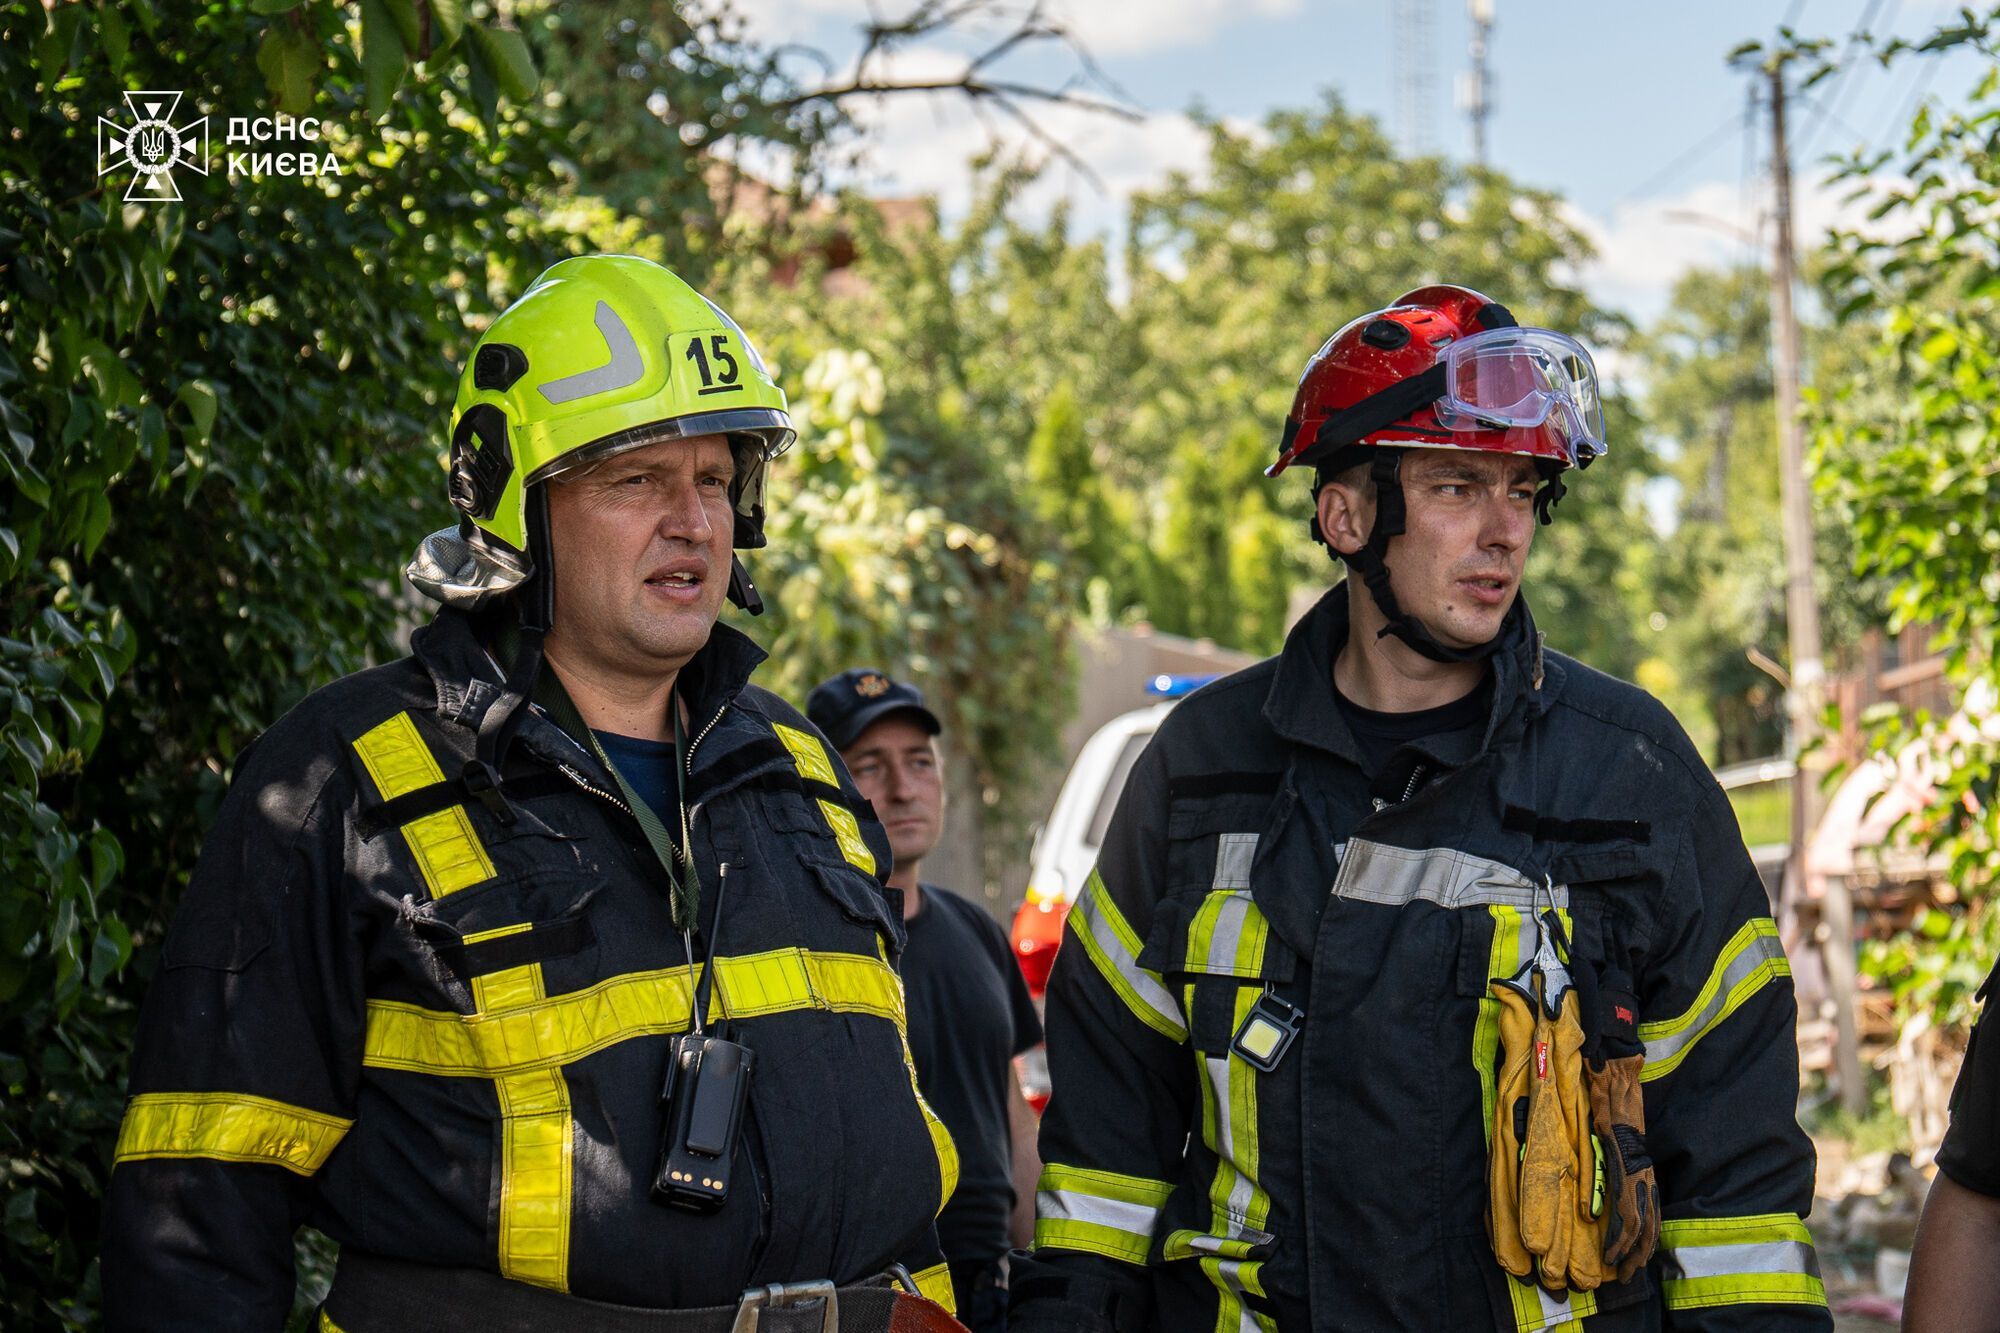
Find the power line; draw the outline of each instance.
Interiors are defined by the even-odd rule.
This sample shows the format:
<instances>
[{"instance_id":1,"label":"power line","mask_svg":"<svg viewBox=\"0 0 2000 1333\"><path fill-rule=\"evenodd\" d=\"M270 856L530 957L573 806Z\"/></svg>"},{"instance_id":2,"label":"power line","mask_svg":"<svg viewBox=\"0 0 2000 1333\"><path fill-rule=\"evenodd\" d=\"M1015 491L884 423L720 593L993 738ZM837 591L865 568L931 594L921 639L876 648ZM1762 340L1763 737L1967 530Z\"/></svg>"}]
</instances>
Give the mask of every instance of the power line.
<instances>
[{"instance_id":1,"label":"power line","mask_svg":"<svg viewBox=\"0 0 2000 1333\"><path fill-rule=\"evenodd\" d=\"M1842 118L1828 110L1824 101L1813 101L1805 103L1809 110L1823 122L1832 124L1837 128L1852 136L1864 146L1870 142L1864 133ZM1802 148L1797 156L1802 160L1804 155Z\"/></svg>"},{"instance_id":2,"label":"power line","mask_svg":"<svg viewBox=\"0 0 2000 1333\"><path fill-rule=\"evenodd\" d=\"M1849 34L1841 65L1822 94L1811 121L1796 139L1795 159L1804 162L1829 118L1838 120L1837 111L1843 107L1854 89L1866 81L1854 76L1860 43L1871 32L1871 25L1884 0L1866 0L1861 13ZM1901 0L1894 0L1883 20L1884 28L1892 28Z\"/></svg>"},{"instance_id":3,"label":"power line","mask_svg":"<svg viewBox=\"0 0 2000 1333\"><path fill-rule=\"evenodd\" d=\"M1711 150L1739 126L1737 114L1733 113L1698 143L1662 168L1638 186L1625 193L1617 202L1622 203L1647 193L1672 179Z\"/></svg>"},{"instance_id":4,"label":"power line","mask_svg":"<svg viewBox=\"0 0 2000 1333\"><path fill-rule=\"evenodd\" d=\"M1875 142L1900 145L1902 141L1902 132L1908 125L1935 75L1939 62L1935 56L1920 56L1918 58L1919 73L1901 107Z\"/></svg>"},{"instance_id":5,"label":"power line","mask_svg":"<svg viewBox=\"0 0 2000 1333\"><path fill-rule=\"evenodd\" d=\"M1753 206L1752 189L1752 177L1757 165L1760 85L1754 79L1748 83L1743 120L1743 148L1738 191L1738 216L1751 220L1752 246L1753 251L1761 245L1761 237L1757 235L1761 230L1762 210Z\"/></svg>"}]
</instances>

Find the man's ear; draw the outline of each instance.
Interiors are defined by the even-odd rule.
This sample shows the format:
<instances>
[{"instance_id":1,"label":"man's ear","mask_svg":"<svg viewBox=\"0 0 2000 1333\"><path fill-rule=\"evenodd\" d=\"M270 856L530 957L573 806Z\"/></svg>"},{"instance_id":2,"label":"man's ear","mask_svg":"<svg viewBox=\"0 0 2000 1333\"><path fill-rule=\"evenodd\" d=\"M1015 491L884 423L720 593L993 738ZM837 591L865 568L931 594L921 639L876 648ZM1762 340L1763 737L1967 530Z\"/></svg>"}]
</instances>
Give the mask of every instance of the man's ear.
<instances>
[{"instance_id":1,"label":"man's ear","mask_svg":"<svg viewBox=\"0 0 2000 1333\"><path fill-rule=\"evenodd\" d=\"M1332 480L1321 487L1316 498L1318 525L1325 539L1337 553L1354 554L1365 545L1375 516L1372 489L1363 479L1358 485Z\"/></svg>"}]
</instances>

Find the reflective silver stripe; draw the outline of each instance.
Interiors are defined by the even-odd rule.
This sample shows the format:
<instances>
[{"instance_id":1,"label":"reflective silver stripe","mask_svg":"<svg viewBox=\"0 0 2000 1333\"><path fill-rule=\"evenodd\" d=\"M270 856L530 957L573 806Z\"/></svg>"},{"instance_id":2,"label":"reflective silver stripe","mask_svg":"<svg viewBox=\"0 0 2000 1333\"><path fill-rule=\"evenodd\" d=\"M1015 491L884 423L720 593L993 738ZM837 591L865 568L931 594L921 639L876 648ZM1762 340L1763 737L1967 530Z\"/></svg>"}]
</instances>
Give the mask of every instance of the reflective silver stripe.
<instances>
[{"instance_id":1,"label":"reflective silver stripe","mask_svg":"<svg viewBox=\"0 0 2000 1333\"><path fill-rule=\"evenodd\" d=\"M1668 1279L1722 1277L1769 1273L1802 1274L1816 1278L1821 1276L1815 1248L1806 1242L1784 1240L1749 1243L1662 1248L1663 1276Z\"/></svg>"},{"instance_id":2,"label":"reflective silver stripe","mask_svg":"<svg viewBox=\"0 0 2000 1333\"><path fill-rule=\"evenodd\" d=\"M1186 1023L1178 1001L1156 976L1137 965L1136 949L1127 945L1113 919L1117 909L1095 870L1070 915L1069 921L1086 943L1094 961L1112 970L1107 978L1139 1018L1177 1043L1186 1039Z\"/></svg>"},{"instance_id":3,"label":"reflective silver stripe","mask_svg":"<svg viewBox=\"0 0 2000 1333\"><path fill-rule=\"evenodd\" d=\"M1332 892L1337 897L1398 907L1420 898L1446 908L1499 905L1528 909L1548 906L1549 891L1508 865L1448 848L1405 849L1357 838L1345 844ZM1566 884L1553 887L1555 907L1567 909L1571 900Z\"/></svg>"},{"instance_id":4,"label":"reflective silver stripe","mask_svg":"<svg viewBox=\"0 0 2000 1333\"><path fill-rule=\"evenodd\" d=\"M1216 1142L1213 1147L1232 1177L1226 1208L1229 1239L1241 1239L1251 1234L1240 1219L1246 1218L1255 1185L1236 1152L1236 1130L1230 1114L1229 1059L1225 1056L1203 1058L1215 1100Z\"/></svg>"},{"instance_id":5,"label":"reflective silver stripe","mask_svg":"<svg viewBox=\"0 0 2000 1333\"><path fill-rule=\"evenodd\" d=\"M1217 1264L1218 1275L1237 1303L1239 1312L1238 1325L1239 1333L1258 1333L1259 1325L1247 1303L1248 1293L1241 1279L1241 1269L1245 1261L1235 1260L1219 1260Z\"/></svg>"},{"instance_id":6,"label":"reflective silver stripe","mask_svg":"<svg viewBox=\"0 0 2000 1333\"><path fill-rule=\"evenodd\" d=\"M1223 833L1219 838L1212 890L1248 889L1250 883L1249 876L1259 837L1258 833Z\"/></svg>"},{"instance_id":7,"label":"reflective silver stripe","mask_svg":"<svg viewBox=\"0 0 2000 1333\"><path fill-rule=\"evenodd\" d=\"M644 374L644 362L639 349L627 326L608 303L600 300L596 306L595 323L610 352L610 359L598 368L555 379L538 386L539 391L550 404L562 404L590 395L622 389L638 382Z\"/></svg>"},{"instance_id":8,"label":"reflective silver stripe","mask_svg":"<svg viewBox=\"0 0 2000 1333\"><path fill-rule=\"evenodd\" d=\"M1563 1327L1587 1314L1595 1312L1595 1299L1592 1293L1574 1293L1566 1300L1559 1300L1537 1284L1532 1288L1538 1300L1542 1321L1533 1326L1538 1329L1554 1329Z\"/></svg>"},{"instance_id":9,"label":"reflective silver stripe","mask_svg":"<svg viewBox=\"0 0 2000 1333\"><path fill-rule=\"evenodd\" d=\"M1038 1220L1075 1221L1102 1226L1143 1238L1150 1238L1162 1211L1157 1207L1061 1189L1041 1189L1036 1196Z\"/></svg>"},{"instance_id":10,"label":"reflective silver stripe","mask_svg":"<svg viewBox=\"0 0 2000 1333\"><path fill-rule=\"evenodd\" d=\"M1790 973L1781 942L1768 918L1757 918L1745 924L1750 938L1730 941L1736 952L1725 960L1712 986L1704 988L1706 999L1684 1016L1658 1025L1642 1024L1641 1036L1646 1046L1644 1075L1656 1077L1667 1072L1684 1052L1728 1015L1746 997L1735 995L1736 990L1761 972Z\"/></svg>"},{"instance_id":11,"label":"reflective silver stripe","mask_svg":"<svg viewBox=\"0 0 2000 1333\"><path fill-rule=\"evenodd\" d=\"M1242 892L1226 892L1210 900L1217 903L1215 925L1210 933L1206 958L1207 970L1214 974L1235 975L1240 971L1237 961L1243 933L1252 906L1249 894ZM1190 959L1191 964L1202 960Z\"/></svg>"}]
</instances>

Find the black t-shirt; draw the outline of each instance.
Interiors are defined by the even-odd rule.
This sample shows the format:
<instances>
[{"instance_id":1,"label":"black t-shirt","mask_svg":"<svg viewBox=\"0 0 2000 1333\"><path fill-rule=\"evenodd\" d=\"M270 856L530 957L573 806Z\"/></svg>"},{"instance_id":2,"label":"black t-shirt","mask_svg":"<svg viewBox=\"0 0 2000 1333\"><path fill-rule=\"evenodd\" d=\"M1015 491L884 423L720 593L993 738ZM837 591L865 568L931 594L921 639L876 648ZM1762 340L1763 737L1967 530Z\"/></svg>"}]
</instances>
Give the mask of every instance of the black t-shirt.
<instances>
[{"instance_id":1,"label":"black t-shirt","mask_svg":"<svg viewBox=\"0 0 2000 1333\"><path fill-rule=\"evenodd\" d=\"M907 923L909 941L901 962L908 1009L908 1033L922 1094L954 1138L961 1166L957 1189L937 1221L943 1255L954 1264L987 1262L1009 1250L1009 1223L1013 1205L1008 1100L1013 1094L1012 1057L1042 1041L1041 1027L1023 979L999 926L984 909L950 892L924 884L920 912Z\"/></svg>"},{"instance_id":2,"label":"black t-shirt","mask_svg":"<svg viewBox=\"0 0 2000 1333\"><path fill-rule=\"evenodd\" d=\"M1996 978L2000 978L1998 964L1978 994L1986 1001L1952 1093L1950 1126L1936 1157L1937 1167L1958 1184L1985 1195L2000 1197L2000 1021L1993 1017Z\"/></svg>"},{"instance_id":3,"label":"black t-shirt","mask_svg":"<svg viewBox=\"0 0 2000 1333\"><path fill-rule=\"evenodd\" d=\"M1457 764L1470 757L1482 736L1491 711L1493 678L1489 670L1475 688L1461 698L1435 708L1411 712L1381 712L1364 708L1348 699L1335 684L1333 693L1340 713L1361 752L1364 770L1372 780L1381 775L1392 756L1404 745L1421 743L1438 759Z\"/></svg>"}]
</instances>

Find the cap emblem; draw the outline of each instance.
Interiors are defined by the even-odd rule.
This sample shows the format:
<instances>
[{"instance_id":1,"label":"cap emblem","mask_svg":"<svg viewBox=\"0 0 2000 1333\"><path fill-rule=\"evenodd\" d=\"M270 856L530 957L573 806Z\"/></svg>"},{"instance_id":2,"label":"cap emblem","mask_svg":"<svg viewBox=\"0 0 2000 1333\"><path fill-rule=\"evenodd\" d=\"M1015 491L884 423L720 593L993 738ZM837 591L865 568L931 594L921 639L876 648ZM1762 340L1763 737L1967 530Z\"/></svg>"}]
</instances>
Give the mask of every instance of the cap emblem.
<instances>
[{"instance_id":1,"label":"cap emblem","mask_svg":"<svg viewBox=\"0 0 2000 1333\"><path fill-rule=\"evenodd\" d=\"M870 672L863 675L857 680L854 687L856 692L864 698L873 699L885 694L890 688L889 680L878 674Z\"/></svg>"}]
</instances>

